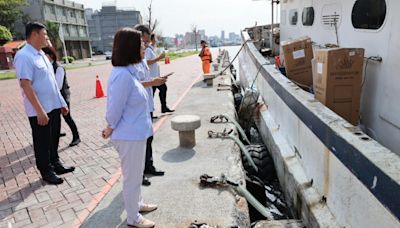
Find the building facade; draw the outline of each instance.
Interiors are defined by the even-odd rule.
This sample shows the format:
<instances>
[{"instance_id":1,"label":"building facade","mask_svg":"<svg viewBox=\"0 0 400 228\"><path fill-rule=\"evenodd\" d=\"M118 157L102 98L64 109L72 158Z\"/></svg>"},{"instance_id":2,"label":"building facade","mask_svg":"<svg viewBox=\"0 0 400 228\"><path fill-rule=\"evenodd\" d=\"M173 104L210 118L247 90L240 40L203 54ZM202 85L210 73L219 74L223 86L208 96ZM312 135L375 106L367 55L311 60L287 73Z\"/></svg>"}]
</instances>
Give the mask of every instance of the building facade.
<instances>
[{"instance_id":1,"label":"building facade","mask_svg":"<svg viewBox=\"0 0 400 228\"><path fill-rule=\"evenodd\" d=\"M67 54L68 56L72 56L77 59L87 58L91 58L91 48L87 23L85 16L84 5L68 0L27 0L28 6L23 9L23 11L29 21L38 21L46 24L47 21L58 23L62 25ZM16 27L20 34L24 34L25 27L22 22L20 25ZM60 56L63 54L59 49Z\"/></svg>"},{"instance_id":2,"label":"building facade","mask_svg":"<svg viewBox=\"0 0 400 228\"><path fill-rule=\"evenodd\" d=\"M201 35L198 33L195 34L194 32L186 32L184 38L184 44L185 48L195 48L200 46Z\"/></svg>"},{"instance_id":3,"label":"building facade","mask_svg":"<svg viewBox=\"0 0 400 228\"><path fill-rule=\"evenodd\" d=\"M103 5L101 11L94 11L91 9L86 9L85 13L87 18L88 24L89 36L91 40L91 44L93 49L96 53L103 53L107 51L112 51L113 42L115 33L122 27L132 27L138 24L142 24L142 17L139 11L131 10L117 9L115 5Z\"/></svg>"}]
</instances>

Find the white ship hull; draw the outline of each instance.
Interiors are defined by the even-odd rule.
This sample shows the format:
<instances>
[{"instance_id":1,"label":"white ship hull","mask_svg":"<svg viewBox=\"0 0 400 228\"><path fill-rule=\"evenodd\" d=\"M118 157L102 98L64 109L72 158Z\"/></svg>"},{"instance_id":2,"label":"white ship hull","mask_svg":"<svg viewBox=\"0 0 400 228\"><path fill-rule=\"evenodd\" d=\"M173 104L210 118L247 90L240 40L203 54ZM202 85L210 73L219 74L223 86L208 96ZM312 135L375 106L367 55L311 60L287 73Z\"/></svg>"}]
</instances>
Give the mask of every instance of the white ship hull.
<instances>
[{"instance_id":1,"label":"white ship hull","mask_svg":"<svg viewBox=\"0 0 400 228\"><path fill-rule=\"evenodd\" d=\"M254 81L266 106L261 111L257 124L265 142L272 154L280 181L286 197L297 215L308 227L400 227L400 148L400 108L398 100L400 96L400 79L398 75L400 65L396 61L400 59L400 16L400 2L395 0L387 0L387 15L381 28L375 31L354 29L351 20L352 7L355 1L308 1L281 1L281 41L308 35L318 44L337 43L335 30L325 28L321 21L325 5L336 4L340 6L341 20L337 28L339 45L343 47L364 48L367 56L380 56L384 60L380 63L370 61L367 68L367 77L363 88L361 126L362 132L316 100L313 95L302 90L283 75L259 53L260 47L257 42L247 42L239 56L239 74L242 87L246 88ZM310 27L303 26L300 19L296 26L290 25L287 12L293 9L298 9L300 15L304 6L313 6L315 10L315 18L314 25ZM245 30L242 34L243 42L251 38ZM255 80L258 70L259 74Z\"/></svg>"}]
</instances>

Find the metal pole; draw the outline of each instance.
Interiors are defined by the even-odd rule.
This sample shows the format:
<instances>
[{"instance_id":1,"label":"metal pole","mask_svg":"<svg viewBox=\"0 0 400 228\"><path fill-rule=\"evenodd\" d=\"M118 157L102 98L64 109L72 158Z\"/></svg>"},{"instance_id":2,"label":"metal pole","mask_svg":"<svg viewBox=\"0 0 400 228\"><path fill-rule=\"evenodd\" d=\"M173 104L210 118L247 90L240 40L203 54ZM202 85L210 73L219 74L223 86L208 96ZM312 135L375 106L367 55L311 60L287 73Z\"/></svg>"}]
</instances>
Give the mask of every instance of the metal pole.
<instances>
[{"instance_id":1,"label":"metal pole","mask_svg":"<svg viewBox=\"0 0 400 228\"><path fill-rule=\"evenodd\" d=\"M66 64L69 64L68 56L67 55L65 42L63 30L62 31L63 27L62 29L62 23L60 23L60 30L62 34L62 37L60 37L62 42L63 50L66 61Z\"/></svg>"},{"instance_id":2,"label":"metal pole","mask_svg":"<svg viewBox=\"0 0 400 228\"><path fill-rule=\"evenodd\" d=\"M274 16L274 0L271 0L271 25L270 40L270 46L272 54L273 56L274 54L274 48L273 33Z\"/></svg>"}]
</instances>

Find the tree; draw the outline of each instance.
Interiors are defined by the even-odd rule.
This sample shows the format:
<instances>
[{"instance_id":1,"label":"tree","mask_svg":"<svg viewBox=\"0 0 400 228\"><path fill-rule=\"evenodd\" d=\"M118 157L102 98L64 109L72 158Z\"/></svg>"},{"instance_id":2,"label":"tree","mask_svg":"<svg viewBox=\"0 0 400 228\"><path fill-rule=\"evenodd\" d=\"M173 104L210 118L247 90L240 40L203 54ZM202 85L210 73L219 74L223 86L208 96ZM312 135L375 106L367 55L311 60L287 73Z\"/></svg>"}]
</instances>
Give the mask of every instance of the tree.
<instances>
[{"instance_id":1,"label":"tree","mask_svg":"<svg viewBox=\"0 0 400 228\"><path fill-rule=\"evenodd\" d=\"M60 27L59 23L48 21L46 22L47 32L48 36L52 44L56 50L58 50L63 47L61 46L61 41L59 35L59 27Z\"/></svg>"},{"instance_id":2,"label":"tree","mask_svg":"<svg viewBox=\"0 0 400 228\"><path fill-rule=\"evenodd\" d=\"M22 17L22 7L27 5L27 4L26 0L0 0L0 25L2 25L6 27L10 30L11 30L13 29L13 25L18 19Z\"/></svg>"},{"instance_id":3,"label":"tree","mask_svg":"<svg viewBox=\"0 0 400 228\"><path fill-rule=\"evenodd\" d=\"M195 41L195 45L196 51L198 51L197 42L198 44L197 38L198 34L198 30L197 25L192 25L191 28L192 33L193 31Z\"/></svg>"},{"instance_id":4,"label":"tree","mask_svg":"<svg viewBox=\"0 0 400 228\"><path fill-rule=\"evenodd\" d=\"M157 19L153 20L155 21L153 23L152 14L152 1L154 0L150 0L150 3L148 7L148 12L147 25L151 32L153 33L155 30L158 24L159 23Z\"/></svg>"},{"instance_id":5,"label":"tree","mask_svg":"<svg viewBox=\"0 0 400 228\"><path fill-rule=\"evenodd\" d=\"M12 35L10 31L5 27L0 25L0 46L1 46L11 40L12 40Z\"/></svg>"},{"instance_id":6,"label":"tree","mask_svg":"<svg viewBox=\"0 0 400 228\"><path fill-rule=\"evenodd\" d=\"M157 39L158 43L157 41L159 47L163 47L167 49L167 45L166 45L164 37L162 35L162 31L158 29L156 30L157 27L159 23L159 22L156 18L153 22L153 11L152 4L153 0L150 0L150 3L148 7L147 6L148 11L148 15L146 21L146 23L151 32L152 33L156 34Z\"/></svg>"}]
</instances>

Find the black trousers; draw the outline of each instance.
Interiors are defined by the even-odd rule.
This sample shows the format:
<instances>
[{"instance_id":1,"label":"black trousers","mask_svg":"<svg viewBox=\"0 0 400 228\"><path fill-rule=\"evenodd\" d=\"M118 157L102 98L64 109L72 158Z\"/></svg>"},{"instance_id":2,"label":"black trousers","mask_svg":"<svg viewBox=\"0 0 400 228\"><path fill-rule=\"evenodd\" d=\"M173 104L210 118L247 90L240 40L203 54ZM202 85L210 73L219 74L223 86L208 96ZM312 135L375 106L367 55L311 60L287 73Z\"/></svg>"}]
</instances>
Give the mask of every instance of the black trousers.
<instances>
[{"instance_id":1,"label":"black trousers","mask_svg":"<svg viewBox=\"0 0 400 228\"><path fill-rule=\"evenodd\" d=\"M66 100L67 105L69 110L68 114L64 116L63 114L63 117L65 121L71 130L73 136L73 140L79 138L79 133L76 125L73 119L72 118L71 114L70 103Z\"/></svg>"},{"instance_id":2,"label":"black trousers","mask_svg":"<svg viewBox=\"0 0 400 228\"><path fill-rule=\"evenodd\" d=\"M153 89L153 96L157 89L159 90L159 95L161 106L161 110L166 109L167 107L166 101L167 93L167 85L165 84L163 84L159 86L154 86Z\"/></svg>"},{"instance_id":3,"label":"black trousers","mask_svg":"<svg viewBox=\"0 0 400 228\"><path fill-rule=\"evenodd\" d=\"M49 118L49 121L47 125L43 126L38 125L37 117L29 117L29 121L32 129L33 143L35 157L36 161L36 165L42 176L44 176L52 172L52 165L59 162L58 150L59 138L61 124L60 109L56 109L47 114Z\"/></svg>"},{"instance_id":4,"label":"black trousers","mask_svg":"<svg viewBox=\"0 0 400 228\"><path fill-rule=\"evenodd\" d=\"M146 146L146 153L145 166L145 170L150 170L154 168L153 163L153 155L152 146L153 136L151 136L147 139Z\"/></svg>"}]
</instances>

